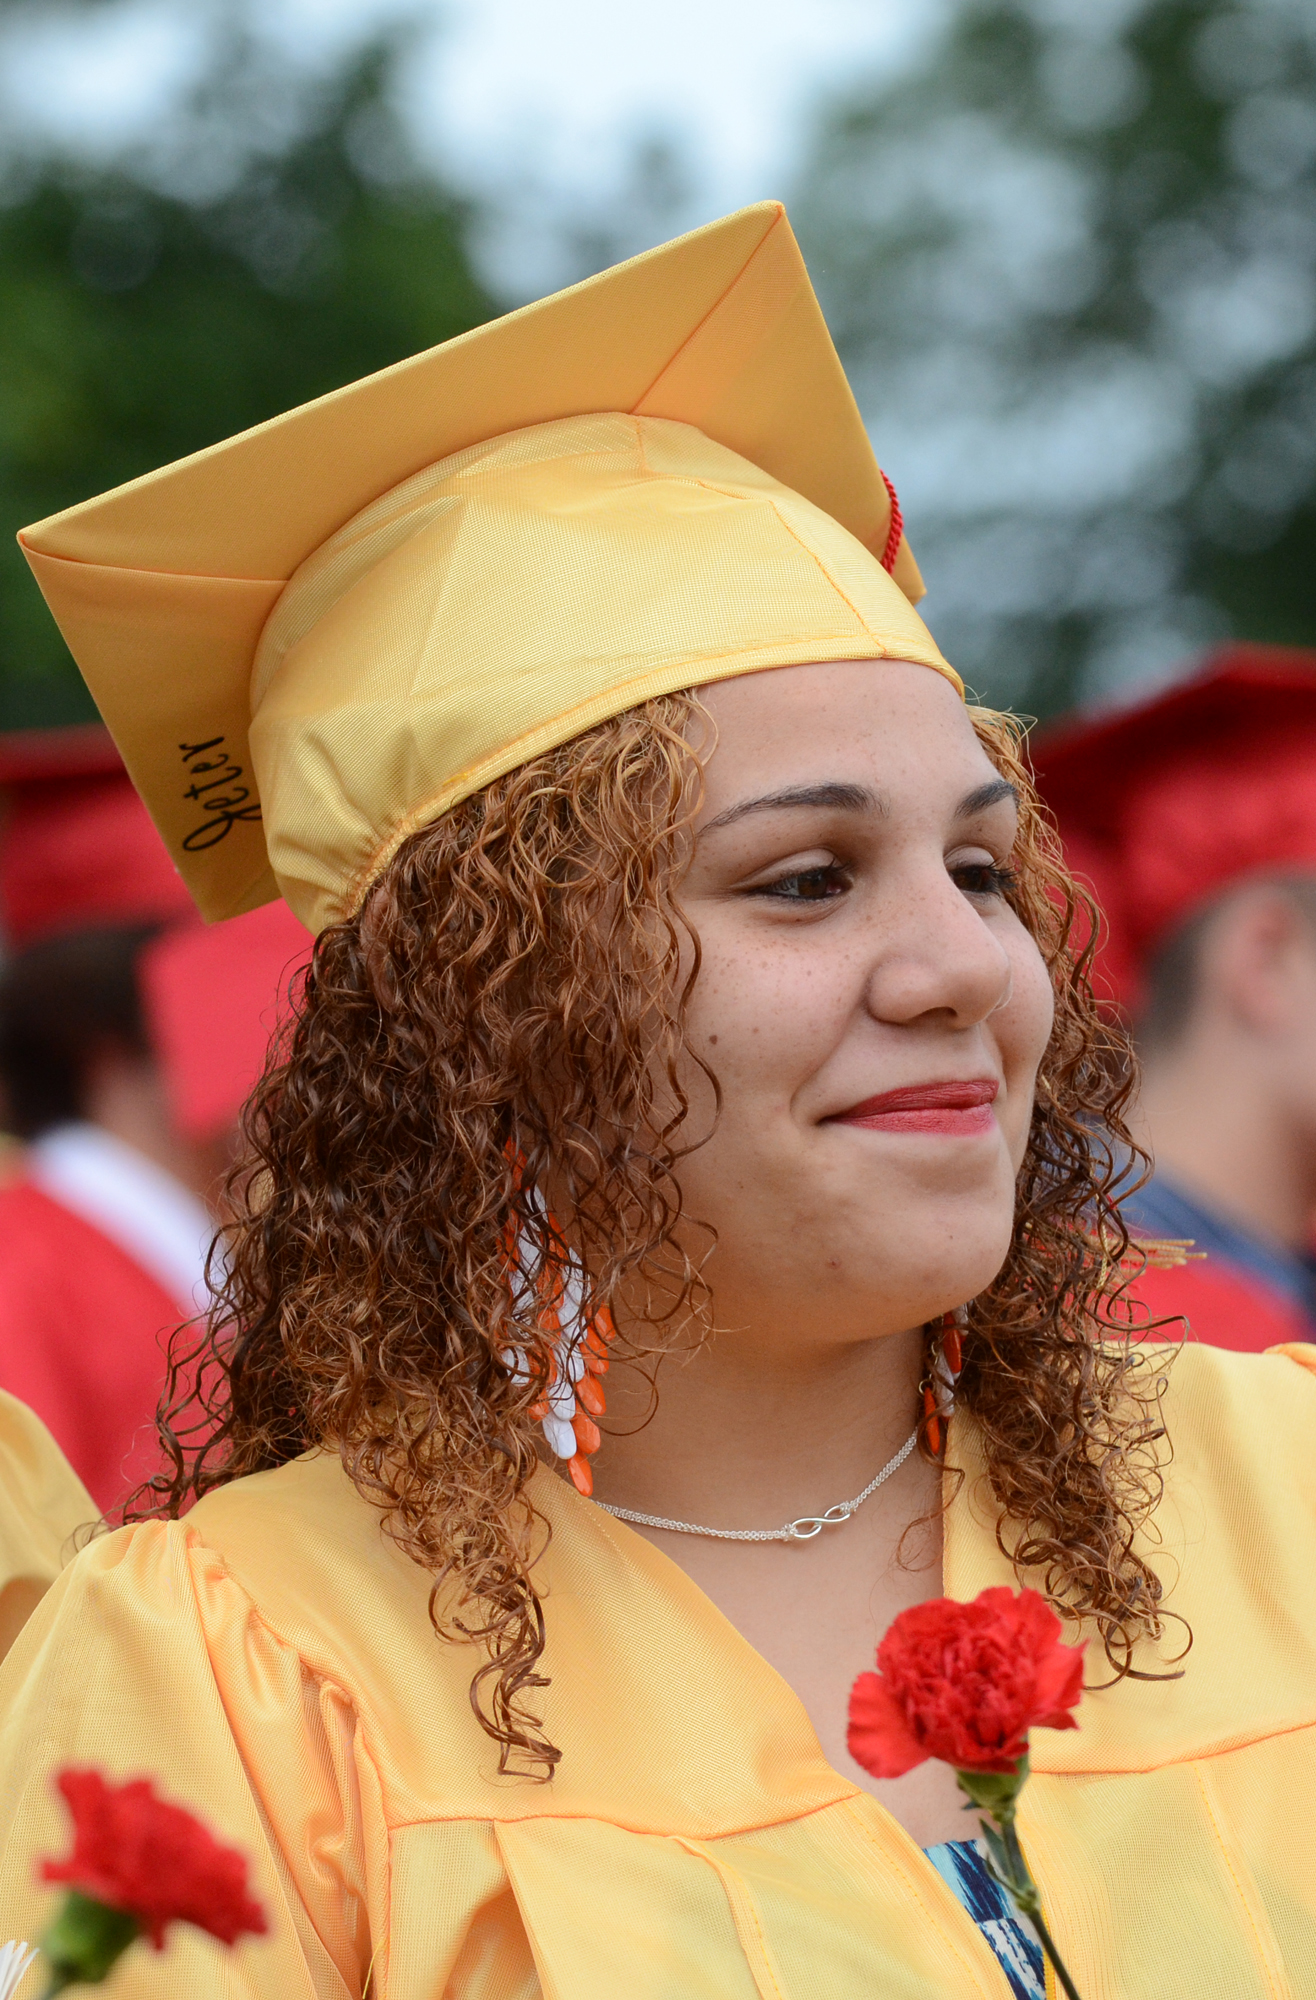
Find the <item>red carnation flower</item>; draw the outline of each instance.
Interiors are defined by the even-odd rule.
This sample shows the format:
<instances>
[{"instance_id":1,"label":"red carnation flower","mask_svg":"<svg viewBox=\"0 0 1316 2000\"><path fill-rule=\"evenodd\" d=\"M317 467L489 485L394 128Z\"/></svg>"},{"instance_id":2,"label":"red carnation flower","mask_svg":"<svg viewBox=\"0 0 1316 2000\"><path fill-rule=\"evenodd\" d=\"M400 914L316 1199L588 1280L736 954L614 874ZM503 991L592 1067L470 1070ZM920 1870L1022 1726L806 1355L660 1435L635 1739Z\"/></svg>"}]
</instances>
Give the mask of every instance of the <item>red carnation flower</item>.
<instances>
[{"instance_id":1,"label":"red carnation flower","mask_svg":"<svg viewBox=\"0 0 1316 2000\"><path fill-rule=\"evenodd\" d=\"M1030 1727L1076 1728L1072 1712L1082 1695L1083 1647L1061 1644L1062 1623L1037 1591L987 1588L970 1604L943 1598L912 1607L896 1617L877 1650L877 1671L860 1674L851 1692L848 1744L853 1758L875 1777L892 1779L931 1757L965 1772L1011 1773L1026 1754Z\"/></svg>"},{"instance_id":2,"label":"red carnation flower","mask_svg":"<svg viewBox=\"0 0 1316 2000\"><path fill-rule=\"evenodd\" d=\"M143 1779L112 1787L96 1769L64 1768L56 1780L74 1819L73 1852L63 1861L45 1860L40 1867L43 1880L68 1883L78 1894L131 1917L157 1950L163 1948L167 1926L173 1921L188 1921L230 1946L245 1932L264 1933L268 1925L263 1909L247 1893L247 1862L238 1851L221 1846L194 1816L157 1798L151 1782Z\"/></svg>"}]
</instances>

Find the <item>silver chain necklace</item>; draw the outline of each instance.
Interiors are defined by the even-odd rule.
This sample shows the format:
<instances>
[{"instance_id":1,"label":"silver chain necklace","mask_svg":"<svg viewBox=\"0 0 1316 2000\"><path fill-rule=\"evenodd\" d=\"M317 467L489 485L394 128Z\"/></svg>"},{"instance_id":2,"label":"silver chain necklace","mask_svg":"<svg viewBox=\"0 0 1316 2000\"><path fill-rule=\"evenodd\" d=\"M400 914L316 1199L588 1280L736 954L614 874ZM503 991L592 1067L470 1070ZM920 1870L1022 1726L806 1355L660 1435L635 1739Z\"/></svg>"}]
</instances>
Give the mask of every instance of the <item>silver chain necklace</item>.
<instances>
[{"instance_id":1,"label":"silver chain necklace","mask_svg":"<svg viewBox=\"0 0 1316 2000\"><path fill-rule=\"evenodd\" d=\"M826 1526L843 1524L905 1462L915 1447L919 1434L917 1426L900 1449L855 1498L831 1507L819 1516L801 1517L773 1530L724 1530L651 1515L596 1501L605 1512L629 1523L676 1532L732 1541L757 1542L807 1541L818 1535Z\"/></svg>"}]
</instances>

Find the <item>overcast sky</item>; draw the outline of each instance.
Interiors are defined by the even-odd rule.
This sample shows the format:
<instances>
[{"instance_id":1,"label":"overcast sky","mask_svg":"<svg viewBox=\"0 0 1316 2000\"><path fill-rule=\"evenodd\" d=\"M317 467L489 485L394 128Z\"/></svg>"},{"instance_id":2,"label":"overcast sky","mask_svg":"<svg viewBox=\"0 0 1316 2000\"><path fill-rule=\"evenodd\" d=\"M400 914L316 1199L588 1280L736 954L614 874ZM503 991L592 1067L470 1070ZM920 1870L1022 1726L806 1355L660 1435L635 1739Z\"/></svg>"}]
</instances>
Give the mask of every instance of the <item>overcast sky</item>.
<instances>
[{"instance_id":1,"label":"overcast sky","mask_svg":"<svg viewBox=\"0 0 1316 2000\"><path fill-rule=\"evenodd\" d=\"M783 189L790 181L809 107L828 85L895 60L937 20L941 0L665 0L658 6L611 0L405 0L265 0L252 19L320 61L381 22L408 13L434 25L410 76L410 105L423 143L475 186L496 189L532 170L542 180L575 193L617 179L637 135L663 132L680 142L696 179L695 204L706 216ZM0 86L12 107L96 148L140 127L189 71L205 0L112 0L89 12L44 4L33 12Z\"/></svg>"},{"instance_id":2,"label":"overcast sky","mask_svg":"<svg viewBox=\"0 0 1316 2000\"><path fill-rule=\"evenodd\" d=\"M145 131L199 70L207 22L221 9L244 8L254 29L295 49L311 68L326 64L391 20L416 19L423 28L405 75L405 106L421 151L484 203L474 248L495 291L508 302L545 293L589 265L569 262L591 230L626 216L642 236L595 243L606 254L623 254L753 200L792 193L817 107L833 93L897 70L937 33L952 0L593 0L81 0L0 0L0 126L42 122L65 141L102 154ZM1020 467L1019 484L1041 509L1091 504L1096 484L1118 463L1125 479L1174 402L1164 395L1149 408L1141 362L1142 395L1085 388L1068 430L1047 407L1031 430L1025 414L976 407L973 373L957 363L957 378L939 398L909 404L905 436L888 407L873 415L902 492L925 517L951 516L989 475L993 497L1008 489L1001 468ZM616 197L638 144L653 137L672 141L689 184L689 196L666 212L631 210ZM1010 194L1009 241L1016 248L1045 224L1056 204L1035 189L1022 204ZM1053 8L1083 24L1123 13L1131 0L1052 0ZM1191 651L1192 636L1167 614L1166 658ZM1133 668L1145 675L1152 650L1140 628ZM958 566L975 606L983 595L965 560ZM1015 588L1019 567L990 562Z\"/></svg>"},{"instance_id":3,"label":"overcast sky","mask_svg":"<svg viewBox=\"0 0 1316 2000\"><path fill-rule=\"evenodd\" d=\"M614 170L627 136L644 129L669 131L686 144L712 212L781 191L791 175L802 119L820 87L893 56L915 29L918 10L933 11L927 0L663 0L659 7L607 0L456 0L433 70L434 86L449 144L472 171L486 170L492 154L531 147L555 177L571 181Z\"/></svg>"}]
</instances>

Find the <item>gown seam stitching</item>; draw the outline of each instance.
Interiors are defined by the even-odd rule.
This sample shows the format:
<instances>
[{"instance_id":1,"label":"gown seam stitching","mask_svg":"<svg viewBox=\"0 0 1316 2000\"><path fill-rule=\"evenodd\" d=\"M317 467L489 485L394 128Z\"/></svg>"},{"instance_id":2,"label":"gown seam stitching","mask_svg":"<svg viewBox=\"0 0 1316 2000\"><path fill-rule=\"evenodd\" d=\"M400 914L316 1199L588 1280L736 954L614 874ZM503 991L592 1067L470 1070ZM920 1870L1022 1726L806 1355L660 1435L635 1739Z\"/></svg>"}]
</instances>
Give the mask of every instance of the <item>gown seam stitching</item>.
<instances>
[{"instance_id":1,"label":"gown seam stitching","mask_svg":"<svg viewBox=\"0 0 1316 2000\"><path fill-rule=\"evenodd\" d=\"M924 1897L914 1876L898 1860L884 1854L875 1836L852 1798L844 1802L866 1843L879 1853L886 1864L894 1868L902 1877L924 1916L961 1964L984 2000L991 2000L977 1970L965 1955L953 1935L944 1925ZM984 1948L990 1951L992 1947L983 1939ZM993 1953L993 1964L1000 1964ZM965 1911L966 1920L972 1922Z\"/></svg>"},{"instance_id":2,"label":"gown seam stitching","mask_svg":"<svg viewBox=\"0 0 1316 2000\"><path fill-rule=\"evenodd\" d=\"M1208 1743L1177 1756L1168 1756L1154 1762L1065 1766L1036 1763L1032 1765L1033 1774L1062 1780L1146 1776L1162 1771L1205 1763L1293 1735L1316 1730L1316 1714L1305 1720L1285 1723Z\"/></svg>"},{"instance_id":3,"label":"gown seam stitching","mask_svg":"<svg viewBox=\"0 0 1316 2000\"><path fill-rule=\"evenodd\" d=\"M1291 1991L1286 1978L1282 1987L1276 1983L1273 1955L1266 1942L1221 1827L1204 1773L1195 1759L1192 1769L1218 1850L1226 1866L1239 1905L1244 1913L1266 1981L1268 1990L1275 2000L1290 2000Z\"/></svg>"},{"instance_id":4,"label":"gown seam stitching","mask_svg":"<svg viewBox=\"0 0 1316 2000\"><path fill-rule=\"evenodd\" d=\"M704 1861L714 1872L728 1906L733 1923L739 1935L741 1926L737 1905L740 1905L757 1945L763 1972L777 2000L785 2000L769 1950L757 1904L747 1883L732 1869L712 1852L705 1843L693 1838L677 1835L677 1844ZM746 1960L760 1994L764 1993L763 1982L746 1951Z\"/></svg>"}]
</instances>

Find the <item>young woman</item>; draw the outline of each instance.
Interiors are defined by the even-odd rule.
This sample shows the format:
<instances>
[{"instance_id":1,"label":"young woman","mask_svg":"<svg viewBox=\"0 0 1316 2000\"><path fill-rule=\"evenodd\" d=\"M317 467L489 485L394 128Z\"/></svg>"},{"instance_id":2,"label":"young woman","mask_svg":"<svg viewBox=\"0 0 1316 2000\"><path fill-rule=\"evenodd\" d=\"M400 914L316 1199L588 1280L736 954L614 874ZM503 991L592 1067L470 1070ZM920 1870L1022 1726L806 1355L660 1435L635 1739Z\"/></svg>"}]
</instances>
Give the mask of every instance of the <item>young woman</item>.
<instances>
[{"instance_id":1,"label":"young woman","mask_svg":"<svg viewBox=\"0 0 1316 2000\"><path fill-rule=\"evenodd\" d=\"M1061 1948L1087 1999L1316 1992L1316 1894L1301 1799L1316 1740L1311 1424L1316 1385L1301 1359L1130 1348L1119 1321L1122 1237L1110 1187L1128 1069L1085 984L1074 899L1005 719L972 708L903 594L913 571L778 210L758 210L421 360L428 372L357 386L356 510L345 508L339 399L30 533L45 586L203 903L257 899L267 865L320 937L289 1047L254 1102L245 1206L208 1336L179 1365L173 1488L80 1556L22 1637L2 1683L0 1936L39 1929L30 1857L58 1843L50 1773L69 1759L149 1775L250 1853L272 1931L228 1957L202 1939L123 1968L124 1995L743 2000L1040 1994L1040 1961L1008 1909L986 1909L953 1777L933 1763L880 1785L847 1756L847 1691L903 1606L1026 1579L1090 1641L1078 1731L1037 1735L1020 1825ZM950 1422L930 1425L924 1389L945 1383L947 1314L963 1338ZM264 496L268 543L215 514L218 493ZM511 424L505 390L532 353L551 392ZM437 406L462 413L446 454L410 433ZM616 355L662 320L667 360L643 353L623 384ZM395 425L392 486L380 476L379 412ZM185 676L140 643L167 628Z\"/></svg>"}]
</instances>

